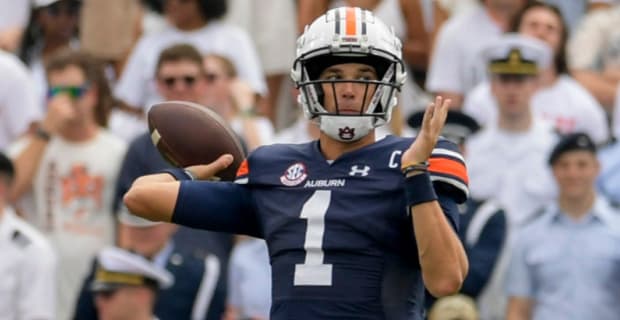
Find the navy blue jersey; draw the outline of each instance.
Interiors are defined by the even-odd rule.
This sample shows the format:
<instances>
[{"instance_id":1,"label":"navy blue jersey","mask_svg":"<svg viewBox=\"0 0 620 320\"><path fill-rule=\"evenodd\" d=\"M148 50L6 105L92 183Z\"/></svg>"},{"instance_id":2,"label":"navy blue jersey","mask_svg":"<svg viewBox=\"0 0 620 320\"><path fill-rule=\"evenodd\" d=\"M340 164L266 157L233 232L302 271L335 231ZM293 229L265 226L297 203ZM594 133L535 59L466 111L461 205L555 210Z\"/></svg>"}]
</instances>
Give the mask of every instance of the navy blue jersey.
<instances>
[{"instance_id":1,"label":"navy blue jersey","mask_svg":"<svg viewBox=\"0 0 620 320\"><path fill-rule=\"evenodd\" d=\"M400 156L410 145L413 140L389 136L376 143L348 153L330 163L321 154L318 142L296 145L272 145L257 149L240 167L235 186L219 186L215 183L183 182L172 221L203 227L262 236L268 243L273 277L272 319L421 319L423 288L413 227L405 201ZM455 203L464 200L467 194L465 166L454 145L446 141L440 141L430 160L430 169L444 211L453 227L457 225L458 213ZM209 206L209 214L191 209L197 207ZM214 212L227 211L226 217L214 217ZM233 201L218 200L232 195ZM235 227L235 218L240 225Z\"/></svg>"}]
</instances>

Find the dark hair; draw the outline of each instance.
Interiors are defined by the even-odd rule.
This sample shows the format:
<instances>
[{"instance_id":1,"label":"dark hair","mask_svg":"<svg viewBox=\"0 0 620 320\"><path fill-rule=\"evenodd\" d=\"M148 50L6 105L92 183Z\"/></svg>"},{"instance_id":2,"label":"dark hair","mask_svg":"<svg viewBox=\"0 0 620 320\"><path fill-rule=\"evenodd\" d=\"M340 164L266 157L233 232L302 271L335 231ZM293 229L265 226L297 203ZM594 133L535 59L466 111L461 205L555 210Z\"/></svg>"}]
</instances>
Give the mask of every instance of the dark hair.
<instances>
[{"instance_id":1,"label":"dark hair","mask_svg":"<svg viewBox=\"0 0 620 320\"><path fill-rule=\"evenodd\" d=\"M34 6L30 13L28 23L24 31L20 46L17 51L18 56L26 65L30 65L30 64L34 58L35 50L37 44L43 36L43 31L37 21L40 12L50 6L58 4L54 3L44 7L35 8ZM72 35L76 39L79 33L79 21ZM77 6L81 5L81 0L68 0L72 5Z\"/></svg>"},{"instance_id":2,"label":"dark hair","mask_svg":"<svg viewBox=\"0 0 620 320\"><path fill-rule=\"evenodd\" d=\"M201 14L207 21L216 20L222 17L226 14L227 10L227 0L197 0L200 8Z\"/></svg>"},{"instance_id":3,"label":"dark hair","mask_svg":"<svg viewBox=\"0 0 620 320\"><path fill-rule=\"evenodd\" d=\"M569 31L566 23L559 8L554 5L538 1L534 1L527 4L517 15L513 21L511 31L518 32L524 16L530 9L539 8L547 9L555 14L559 20L562 28L561 33L560 46L554 57L554 65L558 74L563 74L568 73L568 69L566 59L566 44L568 40Z\"/></svg>"},{"instance_id":4,"label":"dark hair","mask_svg":"<svg viewBox=\"0 0 620 320\"><path fill-rule=\"evenodd\" d=\"M200 10L201 15L204 19L208 21L215 20L222 18L227 12L227 0L196 0ZM159 13L162 14L164 13L164 2L167 0L142 0L149 5L150 8Z\"/></svg>"},{"instance_id":5,"label":"dark hair","mask_svg":"<svg viewBox=\"0 0 620 320\"><path fill-rule=\"evenodd\" d=\"M203 58L201 54L194 46L187 44L178 44L167 48L162 51L159 55L155 70L157 75L161 67L164 63L168 62L189 61L199 65L202 72L203 68L202 69L203 62Z\"/></svg>"},{"instance_id":6,"label":"dark hair","mask_svg":"<svg viewBox=\"0 0 620 320\"><path fill-rule=\"evenodd\" d=\"M94 86L97 90L97 100L95 110L95 119L98 124L103 127L107 127L108 118L112 107L116 102L112 96L108 81L104 74L103 63L88 53L71 49L66 49L54 54L50 59L46 66L46 71L48 75L54 72L63 70L70 66L75 66L81 69L87 82Z\"/></svg>"},{"instance_id":7,"label":"dark hair","mask_svg":"<svg viewBox=\"0 0 620 320\"><path fill-rule=\"evenodd\" d=\"M0 179L5 178L6 178L6 183L10 185L12 182L15 175L15 170L12 162L4 153L0 152Z\"/></svg>"}]
</instances>

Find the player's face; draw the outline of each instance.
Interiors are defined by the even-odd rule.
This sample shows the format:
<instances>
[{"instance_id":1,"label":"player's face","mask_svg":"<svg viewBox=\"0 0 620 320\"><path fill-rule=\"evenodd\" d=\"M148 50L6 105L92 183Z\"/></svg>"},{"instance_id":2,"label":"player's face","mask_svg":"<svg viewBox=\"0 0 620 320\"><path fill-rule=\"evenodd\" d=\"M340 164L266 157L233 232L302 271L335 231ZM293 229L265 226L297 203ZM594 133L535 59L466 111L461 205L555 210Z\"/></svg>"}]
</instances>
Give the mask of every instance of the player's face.
<instances>
[{"instance_id":1,"label":"player's face","mask_svg":"<svg viewBox=\"0 0 620 320\"><path fill-rule=\"evenodd\" d=\"M600 168L598 160L591 152L585 151L569 151L560 156L553 165L552 169L559 188L560 194L565 197L572 198L579 198L592 192Z\"/></svg>"},{"instance_id":2,"label":"player's face","mask_svg":"<svg viewBox=\"0 0 620 320\"><path fill-rule=\"evenodd\" d=\"M205 56L203 66L205 71L206 87L205 85L204 103L205 105L216 109L216 110L223 106L228 104L231 98L231 91L232 78L229 76L223 63L219 58L212 56Z\"/></svg>"},{"instance_id":3,"label":"player's face","mask_svg":"<svg viewBox=\"0 0 620 320\"><path fill-rule=\"evenodd\" d=\"M60 70L53 70L48 75L48 103L57 102L54 100L62 100L62 103L70 104L74 108L75 112L69 122L72 123L82 123L86 121L94 121L94 111L97 101L96 87L92 83L88 83L82 69L74 65L69 65L65 68Z\"/></svg>"},{"instance_id":4,"label":"player's face","mask_svg":"<svg viewBox=\"0 0 620 320\"><path fill-rule=\"evenodd\" d=\"M348 63L334 65L327 68L320 74L319 80L345 81L336 83L330 82L321 84L324 95L323 105L328 112L347 115L363 113L369 105L376 88L376 84L371 84L360 82L346 82L350 81L378 80L377 74L374 68L368 65L356 63Z\"/></svg>"},{"instance_id":5,"label":"player's face","mask_svg":"<svg viewBox=\"0 0 620 320\"><path fill-rule=\"evenodd\" d=\"M122 287L118 288L113 291L95 293L95 303L100 320L120 320L131 319L136 314L135 310L136 304L135 294L134 291L140 288L128 287Z\"/></svg>"},{"instance_id":6,"label":"player's face","mask_svg":"<svg viewBox=\"0 0 620 320\"><path fill-rule=\"evenodd\" d=\"M508 118L521 116L525 113L529 112L531 98L538 89L538 79L534 76L512 75L491 75L491 88L493 95L496 99L500 115Z\"/></svg>"},{"instance_id":7,"label":"player's face","mask_svg":"<svg viewBox=\"0 0 620 320\"><path fill-rule=\"evenodd\" d=\"M529 10L524 14L518 31L520 33L535 37L545 42L557 53L560 49L562 38L562 24L560 18L553 12L547 8L541 7L536 7Z\"/></svg>"},{"instance_id":8,"label":"player's face","mask_svg":"<svg viewBox=\"0 0 620 320\"><path fill-rule=\"evenodd\" d=\"M206 82L202 66L192 61L186 60L173 61L165 62L161 65L157 75L157 85L160 95L166 100L180 100L200 103L204 94Z\"/></svg>"}]
</instances>

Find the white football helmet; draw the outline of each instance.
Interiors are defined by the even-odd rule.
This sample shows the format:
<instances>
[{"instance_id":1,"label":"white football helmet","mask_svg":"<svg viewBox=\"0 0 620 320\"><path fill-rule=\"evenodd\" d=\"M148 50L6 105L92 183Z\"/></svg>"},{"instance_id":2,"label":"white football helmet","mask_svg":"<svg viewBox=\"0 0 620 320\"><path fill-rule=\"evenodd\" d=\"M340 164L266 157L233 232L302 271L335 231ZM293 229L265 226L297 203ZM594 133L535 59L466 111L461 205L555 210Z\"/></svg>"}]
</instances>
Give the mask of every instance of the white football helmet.
<instances>
[{"instance_id":1,"label":"white football helmet","mask_svg":"<svg viewBox=\"0 0 620 320\"><path fill-rule=\"evenodd\" d=\"M407 78L401 52L402 46L401 41L395 36L393 29L389 28L369 11L351 7L342 7L330 10L305 28L304 33L298 38L296 59L291 72L291 76L300 92L298 99L303 108L306 117L317 122L322 132L334 139L344 142L353 142L365 136L374 128L389 122L392 110L397 103L397 93ZM366 110L358 115L331 113L323 106L323 84L327 82L332 85L338 82L354 82L377 86ZM332 65L344 63L362 63L372 66L377 72L378 80L318 80L321 72ZM364 105L368 101L364 95Z\"/></svg>"}]
</instances>

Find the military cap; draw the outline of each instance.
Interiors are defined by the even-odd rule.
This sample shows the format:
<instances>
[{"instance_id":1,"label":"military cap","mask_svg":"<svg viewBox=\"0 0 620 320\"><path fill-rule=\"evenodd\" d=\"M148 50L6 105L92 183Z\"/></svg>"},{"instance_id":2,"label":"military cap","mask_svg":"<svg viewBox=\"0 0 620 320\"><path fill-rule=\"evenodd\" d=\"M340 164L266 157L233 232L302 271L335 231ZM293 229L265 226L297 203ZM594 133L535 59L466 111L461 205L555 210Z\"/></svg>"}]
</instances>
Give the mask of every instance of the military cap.
<instances>
[{"instance_id":1,"label":"military cap","mask_svg":"<svg viewBox=\"0 0 620 320\"><path fill-rule=\"evenodd\" d=\"M573 151L587 151L596 154L596 145L588 135L581 132L566 135L562 137L552 150L548 159L548 163L552 165L557 161L559 157L565 153Z\"/></svg>"},{"instance_id":2,"label":"military cap","mask_svg":"<svg viewBox=\"0 0 620 320\"><path fill-rule=\"evenodd\" d=\"M442 130L441 135L447 139L457 144L462 144L468 137L476 132L480 129L480 126L475 119L462 112L454 110L449 110L447 116L445 124ZM421 128L424 111L420 111L411 115L407 120L409 126L417 131Z\"/></svg>"},{"instance_id":3,"label":"military cap","mask_svg":"<svg viewBox=\"0 0 620 320\"><path fill-rule=\"evenodd\" d=\"M33 0L32 4L34 8L39 8L46 7L60 1L61 0ZM73 0L73 2L81 2L81 0Z\"/></svg>"},{"instance_id":4,"label":"military cap","mask_svg":"<svg viewBox=\"0 0 620 320\"><path fill-rule=\"evenodd\" d=\"M548 68L553 59L551 48L543 42L535 38L514 33L510 33L502 36L487 46L483 51L483 55L488 65L488 69L491 74L530 75L536 75L541 70Z\"/></svg>"},{"instance_id":5,"label":"military cap","mask_svg":"<svg viewBox=\"0 0 620 320\"><path fill-rule=\"evenodd\" d=\"M145 286L157 289L165 289L171 286L174 281L172 274L168 271L154 264L154 263L139 255L116 247L106 247L100 251L97 257L97 268L91 288L94 292L114 290L121 287L132 286Z\"/></svg>"}]
</instances>

